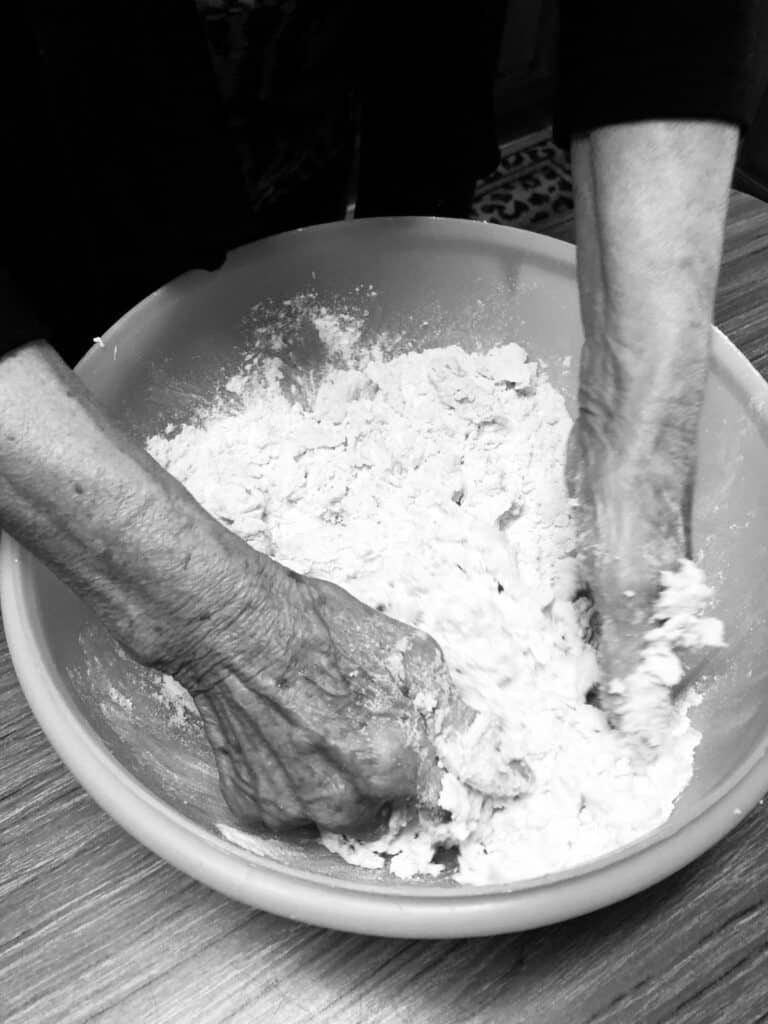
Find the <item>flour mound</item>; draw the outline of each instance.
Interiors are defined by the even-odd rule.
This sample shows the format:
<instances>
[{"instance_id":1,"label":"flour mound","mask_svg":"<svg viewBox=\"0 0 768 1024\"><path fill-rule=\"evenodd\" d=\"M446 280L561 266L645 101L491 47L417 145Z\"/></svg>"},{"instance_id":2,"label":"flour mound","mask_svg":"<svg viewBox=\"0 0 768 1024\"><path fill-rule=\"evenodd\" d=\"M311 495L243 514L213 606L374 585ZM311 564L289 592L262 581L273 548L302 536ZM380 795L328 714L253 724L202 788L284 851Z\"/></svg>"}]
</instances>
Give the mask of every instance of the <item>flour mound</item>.
<instances>
[{"instance_id":1,"label":"flour mound","mask_svg":"<svg viewBox=\"0 0 768 1024\"><path fill-rule=\"evenodd\" d=\"M404 877L442 874L448 864L458 882L476 884L512 882L572 867L637 839L664 822L691 776L694 750L700 737L686 715L696 696L668 703L665 730L652 762L637 762L630 743L585 697L600 677L594 651L587 641L589 608L579 589L575 529L564 481L564 453L571 422L562 397L517 344L471 354L456 346L384 357L381 347L363 356L355 345L363 324L322 309L314 323L330 352L345 359L314 372L299 395L276 340L269 355L255 356L225 390L227 399L197 423L151 439L147 449L217 518L251 544L298 572L332 580L365 602L432 635L441 646L460 696L479 713L470 729L437 745L443 768L440 821L427 812L395 811L384 836L367 842L325 832L321 842L349 862ZM667 619L647 648L650 661L677 641ZM510 796L509 780L497 779L500 750L516 778L527 780L525 795Z\"/></svg>"},{"instance_id":2,"label":"flour mound","mask_svg":"<svg viewBox=\"0 0 768 1024\"><path fill-rule=\"evenodd\" d=\"M621 679L612 679L602 687L606 701L616 722L626 735L639 740L641 756L652 758L656 749L663 746L674 711L669 691L683 682L684 668L679 655L681 651L725 646L722 621L703 614L712 597L712 589L706 584L703 571L689 560L682 560L678 572L662 572L662 588L654 609L652 626L645 635L639 663L631 674Z\"/></svg>"}]
</instances>

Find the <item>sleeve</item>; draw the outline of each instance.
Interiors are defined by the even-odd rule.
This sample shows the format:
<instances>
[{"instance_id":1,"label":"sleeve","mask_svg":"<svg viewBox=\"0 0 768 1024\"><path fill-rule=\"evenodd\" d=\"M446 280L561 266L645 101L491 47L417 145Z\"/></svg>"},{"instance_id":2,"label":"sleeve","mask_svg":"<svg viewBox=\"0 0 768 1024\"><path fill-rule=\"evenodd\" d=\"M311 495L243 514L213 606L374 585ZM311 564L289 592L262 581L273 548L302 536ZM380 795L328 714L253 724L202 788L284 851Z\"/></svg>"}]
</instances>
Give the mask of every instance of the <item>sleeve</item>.
<instances>
[{"instance_id":1,"label":"sleeve","mask_svg":"<svg viewBox=\"0 0 768 1024\"><path fill-rule=\"evenodd\" d=\"M650 0L619 3L614 0L561 0L557 93L554 123L555 140L565 148L573 136L604 125L640 120L670 118L723 120L746 129L754 116L766 83L768 48L768 5L761 0Z\"/></svg>"},{"instance_id":2,"label":"sleeve","mask_svg":"<svg viewBox=\"0 0 768 1024\"><path fill-rule=\"evenodd\" d=\"M3 14L0 36L0 120L3 129L4 159L0 163L0 214L4 227L0 241L0 353L41 336L51 342L72 366L104 330L137 301L178 274L194 268L214 269L222 263L228 249L242 240L249 212L242 174L226 124L203 31L193 0L72 0L39 0L34 4L12 4Z\"/></svg>"}]
</instances>

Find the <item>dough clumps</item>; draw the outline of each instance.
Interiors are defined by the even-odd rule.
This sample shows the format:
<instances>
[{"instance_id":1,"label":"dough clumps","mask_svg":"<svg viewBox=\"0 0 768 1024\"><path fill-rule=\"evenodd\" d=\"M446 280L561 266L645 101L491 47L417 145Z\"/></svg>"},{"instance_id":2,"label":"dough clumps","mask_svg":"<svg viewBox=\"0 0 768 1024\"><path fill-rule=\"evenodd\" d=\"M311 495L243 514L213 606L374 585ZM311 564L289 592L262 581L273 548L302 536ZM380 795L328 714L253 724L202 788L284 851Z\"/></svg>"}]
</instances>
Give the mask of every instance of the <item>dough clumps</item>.
<instances>
[{"instance_id":1,"label":"dough clumps","mask_svg":"<svg viewBox=\"0 0 768 1024\"><path fill-rule=\"evenodd\" d=\"M279 338L268 352L253 356L225 390L225 399L194 423L154 437L147 448L210 512L245 540L298 572L331 580L387 614L425 630L441 645L458 692L479 713L468 730L445 738L438 751L443 765L440 815L397 810L383 836L364 842L327 832L321 838L326 847L352 863L408 878L451 871L455 881L472 884L506 883L567 869L639 838L666 821L692 772L694 750L700 738L686 714L696 694L671 702L668 691L681 677L673 647L721 642L715 627L699 617L706 590L695 566L668 580L642 663L634 677L614 686L628 729L657 729L642 718L646 691L664 689L664 721L651 758L636 758L632 737L610 727L606 714L586 699L600 675L594 650L588 641L590 608L580 593L574 524L564 482L565 445L571 423L563 398L518 344L476 353L455 346L396 354L357 347L363 321L338 316L318 308L313 322L329 359L298 389Z\"/></svg>"}]
</instances>

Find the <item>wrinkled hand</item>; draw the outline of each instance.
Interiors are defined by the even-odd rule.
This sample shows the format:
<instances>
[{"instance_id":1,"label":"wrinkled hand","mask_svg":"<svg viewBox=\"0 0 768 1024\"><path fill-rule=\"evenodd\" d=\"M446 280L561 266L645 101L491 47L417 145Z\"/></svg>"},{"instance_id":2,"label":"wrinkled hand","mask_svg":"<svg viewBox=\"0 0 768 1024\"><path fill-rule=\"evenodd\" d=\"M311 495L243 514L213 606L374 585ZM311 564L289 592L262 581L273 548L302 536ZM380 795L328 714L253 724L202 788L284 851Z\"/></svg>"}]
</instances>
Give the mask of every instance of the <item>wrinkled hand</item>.
<instances>
[{"instance_id":1,"label":"wrinkled hand","mask_svg":"<svg viewBox=\"0 0 768 1024\"><path fill-rule=\"evenodd\" d=\"M693 446L672 445L672 451L659 447L641 457L632 457L621 435L600 429L590 414L582 412L572 430L568 443L567 478L576 517L584 577L591 590L598 618L600 659L607 679L625 677L637 666L643 639L651 625L653 608L659 594L662 571L677 569L682 558L691 556L691 501L695 469Z\"/></svg>"},{"instance_id":2,"label":"wrinkled hand","mask_svg":"<svg viewBox=\"0 0 768 1024\"><path fill-rule=\"evenodd\" d=\"M330 830L360 832L382 821L387 807L417 802L435 805L439 783L432 737L440 719L422 715L413 701L419 691L430 697L446 712L451 683L440 649L426 634L376 612L333 584L298 575L276 566L280 578L275 589L276 614L257 616L245 609L221 639L220 658L202 673L194 655L174 673L193 695L215 753L223 794L239 821L280 831L313 823ZM457 728L467 710L460 704L450 712Z\"/></svg>"}]
</instances>

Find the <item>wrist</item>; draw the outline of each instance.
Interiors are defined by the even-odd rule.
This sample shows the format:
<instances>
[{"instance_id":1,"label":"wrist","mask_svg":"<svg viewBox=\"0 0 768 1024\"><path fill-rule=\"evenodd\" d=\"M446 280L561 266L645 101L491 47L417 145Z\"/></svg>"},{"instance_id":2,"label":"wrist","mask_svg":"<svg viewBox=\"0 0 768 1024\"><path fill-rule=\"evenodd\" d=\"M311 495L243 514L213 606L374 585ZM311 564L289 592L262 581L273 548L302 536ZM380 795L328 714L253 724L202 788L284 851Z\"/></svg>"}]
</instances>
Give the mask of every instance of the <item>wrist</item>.
<instances>
[{"instance_id":1,"label":"wrist","mask_svg":"<svg viewBox=\"0 0 768 1024\"><path fill-rule=\"evenodd\" d=\"M227 649L230 659L238 657L237 644L221 642L226 637L247 636L252 670L261 659L266 665L273 661L275 652L285 645L287 629L286 571L276 562L251 548L243 541L200 510L204 520L174 555L172 565L168 566L152 606L143 609L141 617L145 622L154 611L163 628L137 656L144 664L171 675L187 685L206 688L235 666L221 664L221 651Z\"/></svg>"},{"instance_id":2,"label":"wrist","mask_svg":"<svg viewBox=\"0 0 768 1024\"><path fill-rule=\"evenodd\" d=\"M274 583L281 568L230 533L207 513L181 485L120 431L49 347L32 344L12 353L0 360L0 477L0 520L5 528L46 564L92 608L113 636L144 664L167 672L195 650L203 662L211 662L212 639L248 612L252 617L255 643L262 633L277 632L270 624ZM47 417L39 416L39 407L47 408Z\"/></svg>"},{"instance_id":3,"label":"wrist","mask_svg":"<svg viewBox=\"0 0 768 1024\"><path fill-rule=\"evenodd\" d=\"M711 326L697 324L653 326L649 323L637 328L630 324L613 333L605 332L586 340L582 351L579 388L579 425L589 442L597 448L612 451L623 460L642 462L649 458L663 458L665 454L693 458L707 372L711 334Z\"/></svg>"}]
</instances>

